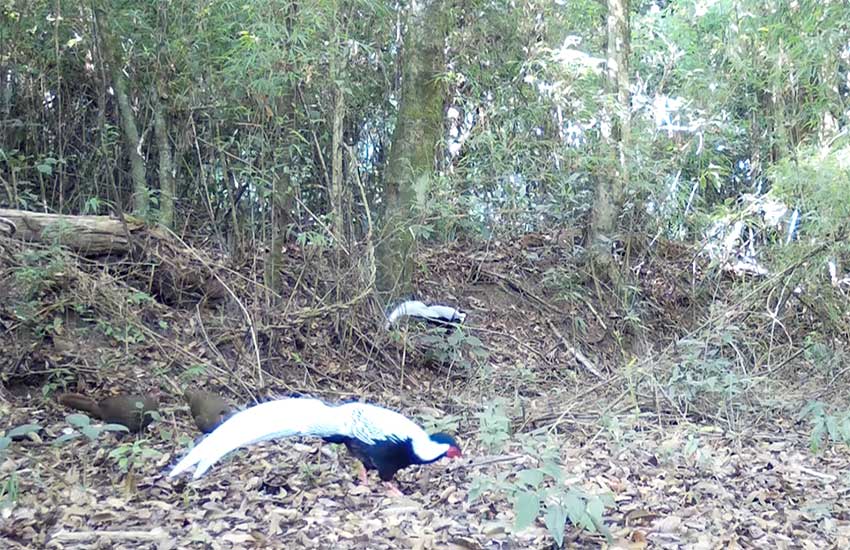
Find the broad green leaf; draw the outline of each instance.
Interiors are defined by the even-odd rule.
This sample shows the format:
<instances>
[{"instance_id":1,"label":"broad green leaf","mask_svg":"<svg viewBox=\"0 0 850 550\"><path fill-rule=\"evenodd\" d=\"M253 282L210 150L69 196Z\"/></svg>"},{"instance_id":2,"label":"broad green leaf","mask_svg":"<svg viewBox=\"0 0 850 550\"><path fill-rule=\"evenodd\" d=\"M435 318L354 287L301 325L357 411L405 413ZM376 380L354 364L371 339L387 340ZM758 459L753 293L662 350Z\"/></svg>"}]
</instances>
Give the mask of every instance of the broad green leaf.
<instances>
[{"instance_id":1,"label":"broad green leaf","mask_svg":"<svg viewBox=\"0 0 850 550\"><path fill-rule=\"evenodd\" d=\"M559 504L552 504L547 506L547 510L544 520L548 531L555 541L557 546L561 547L563 544L566 522L566 514L564 508Z\"/></svg>"},{"instance_id":2,"label":"broad green leaf","mask_svg":"<svg viewBox=\"0 0 850 550\"><path fill-rule=\"evenodd\" d=\"M599 497L595 496L589 499L587 503L586 512L589 517L593 521L594 527L602 525L602 520L605 507L603 501Z\"/></svg>"},{"instance_id":3,"label":"broad green leaf","mask_svg":"<svg viewBox=\"0 0 850 550\"><path fill-rule=\"evenodd\" d=\"M99 436L101 432L100 428L88 425L80 426L80 431L87 437L91 440L96 440Z\"/></svg>"},{"instance_id":4,"label":"broad green leaf","mask_svg":"<svg viewBox=\"0 0 850 550\"><path fill-rule=\"evenodd\" d=\"M528 491L524 491L519 493L516 499L514 508L515 514L515 527L518 532L530 526L536 518L539 512L540 506L540 499L536 493Z\"/></svg>"},{"instance_id":5,"label":"broad green leaf","mask_svg":"<svg viewBox=\"0 0 850 550\"><path fill-rule=\"evenodd\" d=\"M556 481L561 481L563 478L563 471L560 465L554 462L547 462L542 466L541 471L553 478Z\"/></svg>"},{"instance_id":6,"label":"broad green leaf","mask_svg":"<svg viewBox=\"0 0 850 550\"><path fill-rule=\"evenodd\" d=\"M70 433L64 434L56 438L53 442L54 445L58 445L79 437L80 436L79 432L72 432Z\"/></svg>"},{"instance_id":7,"label":"broad green leaf","mask_svg":"<svg viewBox=\"0 0 850 550\"><path fill-rule=\"evenodd\" d=\"M825 418L825 424L827 432L829 436L832 441L836 441L839 439L838 430L837 420L835 416L830 415Z\"/></svg>"},{"instance_id":8,"label":"broad green leaf","mask_svg":"<svg viewBox=\"0 0 850 550\"><path fill-rule=\"evenodd\" d=\"M29 434L30 433L37 432L41 430L42 426L35 424L26 424L17 427L13 429L8 432L7 437L13 438Z\"/></svg>"},{"instance_id":9,"label":"broad green leaf","mask_svg":"<svg viewBox=\"0 0 850 550\"><path fill-rule=\"evenodd\" d=\"M569 519L575 525L579 525L585 513L586 506L583 498L576 491L569 491L565 497L564 502Z\"/></svg>"},{"instance_id":10,"label":"broad green leaf","mask_svg":"<svg viewBox=\"0 0 850 550\"><path fill-rule=\"evenodd\" d=\"M526 469L519 472L517 475L518 480L522 483L532 488L536 489L543 480L544 473L538 469Z\"/></svg>"},{"instance_id":11,"label":"broad green leaf","mask_svg":"<svg viewBox=\"0 0 850 550\"><path fill-rule=\"evenodd\" d=\"M73 414L66 416L66 421L70 425L78 427L89 426L91 423L91 419L87 415L81 414Z\"/></svg>"},{"instance_id":12,"label":"broad green leaf","mask_svg":"<svg viewBox=\"0 0 850 550\"><path fill-rule=\"evenodd\" d=\"M484 348L482 341L475 336L471 335L467 335L466 337L466 341L468 345L480 348Z\"/></svg>"}]
</instances>

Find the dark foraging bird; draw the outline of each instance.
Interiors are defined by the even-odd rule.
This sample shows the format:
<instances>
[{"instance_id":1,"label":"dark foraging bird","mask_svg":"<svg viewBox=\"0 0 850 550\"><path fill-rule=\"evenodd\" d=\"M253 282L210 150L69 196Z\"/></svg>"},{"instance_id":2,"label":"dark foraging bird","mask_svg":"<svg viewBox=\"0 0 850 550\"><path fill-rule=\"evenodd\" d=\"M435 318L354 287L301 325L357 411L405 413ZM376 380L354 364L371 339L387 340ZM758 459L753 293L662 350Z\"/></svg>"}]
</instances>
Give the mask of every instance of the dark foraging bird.
<instances>
[{"instance_id":1,"label":"dark foraging bird","mask_svg":"<svg viewBox=\"0 0 850 550\"><path fill-rule=\"evenodd\" d=\"M229 417L233 412L233 408L219 395L212 392L200 390L186 390L184 395L189 405L191 414L198 429L204 433L209 433L213 431Z\"/></svg>"},{"instance_id":2,"label":"dark foraging bird","mask_svg":"<svg viewBox=\"0 0 850 550\"><path fill-rule=\"evenodd\" d=\"M362 462L366 469L376 470L383 482L391 483L397 471L412 465L432 463L444 457L452 458L461 456L460 448L454 438L446 434L429 435L415 423L401 414L378 406L361 403L349 403L336 406L328 405L318 399L288 398L260 404L237 413L215 430L178 463L169 474L171 478L195 466L194 479L199 478L221 458L233 450L260 441L293 436L316 436L333 443L345 444L351 453Z\"/></svg>"},{"instance_id":3,"label":"dark foraging bird","mask_svg":"<svg viewBox=\"0 0 850 550\"><path fill-rule=\"evenodd\" d=\"M159 406L158 399L152 396L132 395L118 395L97 400L78 393L63 393L58 396L58 402L68 407L83 411L98 419L108 423L119 424L127 427L130 432L139 432L151 423L153 419L153 412L158 411Z\"/></svg>"}]
</instances>

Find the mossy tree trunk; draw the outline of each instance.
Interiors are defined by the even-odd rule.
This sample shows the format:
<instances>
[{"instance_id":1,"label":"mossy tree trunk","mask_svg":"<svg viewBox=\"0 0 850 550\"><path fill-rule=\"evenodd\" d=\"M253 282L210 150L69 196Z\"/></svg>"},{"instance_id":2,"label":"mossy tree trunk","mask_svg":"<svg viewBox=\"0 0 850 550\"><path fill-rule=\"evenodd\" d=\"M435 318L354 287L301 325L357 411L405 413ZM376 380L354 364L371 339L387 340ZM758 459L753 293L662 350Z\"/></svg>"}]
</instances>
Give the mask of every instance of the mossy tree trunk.
<instances>
[{"instance_id":1,"label":"mossy tree trunk","mask_svg":"<svg viewBox=\"0 0 850 550\"><path fill-rule=\"evenodd\" d=\"M154 88L152 96L154 105L154 128L158 154L159 168L159 184L160 188L159 199L159 222L169 228L174 228L174 207L175 187L174 168L168 130L165 113L165 109L159 94Z\"/></svg>"},{"instance_id":2,"label":"mossy tree trunk","mask_svg":"<svg viewBox=\"0 0 850 550\"><path fill-rule=\"evenodd\" d=\"M377 290L385 297L407 293L411 288L414 236L410 230L410 219L414 196L414 184L428 183L433 175L436 149L441 140L444 104L446 90L439 78L444 69L443 47L446 28L444 3L438 0L411 3L407 14L402 59L402 78L399 111L392 139L385 175L384 187L385 209L383 219L383 234L377 250Z\"/></svg>"},{"instance_id":3,"label":"mossy tree trunk","mask_svg":"<svg viewBox=\"0 0 850 550\"><path fill-rule=\"evenodd\" d=\"M615 240L618 227L618 221L629 176L627 161L630 133L629 75L629 0L608 0L607 37L607 75L611 101L606 113L610 129L609 142L613 156L608 169L598 175L595 198L592 212L590 237L593 263L598 268L598 272L615 284L620 278L612 256L612 244Z\"/></svg>"},{"instance_id":4,"label":"mossy tree trunk","mask_svg":"<svg viewBox=\"0 0 850 550\"><path fill-rule=\"evenodd\" d=\"M123 62L120 53L120 42L111 28L109 18L105 16L106 10L101 8L96 11L97 22L100 33L100 44L103 54L102 59L107 63L119 112L126 151L130 161L130 171L133 188L133 214L144 218L150 210L150 194L146 182L146 171L143 159L141 155L141 141L130 99L127 81L122 70Z\"/></svg>"}]
</instances>

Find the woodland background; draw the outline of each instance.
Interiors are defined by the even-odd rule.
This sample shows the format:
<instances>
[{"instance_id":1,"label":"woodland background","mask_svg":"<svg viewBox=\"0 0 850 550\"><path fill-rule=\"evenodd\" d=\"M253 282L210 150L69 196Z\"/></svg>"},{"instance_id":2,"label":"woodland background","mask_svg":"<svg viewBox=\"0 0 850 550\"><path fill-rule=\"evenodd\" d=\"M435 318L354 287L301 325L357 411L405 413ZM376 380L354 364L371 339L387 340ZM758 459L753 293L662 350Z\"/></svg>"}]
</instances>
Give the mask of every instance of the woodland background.
<instances>
[{"instance_id":1,"label":"woodland background","mask_svg":"<svg viewBox=\"0 0 850 550\"><path fill-rule=\"evenodd\" d=\"M850 169L850 4L839 0L375 1L5 1L0 2L0 422L0 533L8 547L215 547L464 548L593 547L848 547L848 389ZM310 441L264 446L218 467L219 475L195 488L166 482L162 473L191 441L181 391L186 385L213 389L240 405L279 395L315 395L331 401L362 399L404 411L430 427L457 432L471 461L409 472L406 500L393 503L354 484L344 456ZM52 396L64 389L87 392L161 391L164 405L154 428L131 438L90 430L80 439ZM457 306L469 314L465 327L449 335L412 325L392 334L382 329L385 308L408 296Z\"/></svg>"}]
</instances>

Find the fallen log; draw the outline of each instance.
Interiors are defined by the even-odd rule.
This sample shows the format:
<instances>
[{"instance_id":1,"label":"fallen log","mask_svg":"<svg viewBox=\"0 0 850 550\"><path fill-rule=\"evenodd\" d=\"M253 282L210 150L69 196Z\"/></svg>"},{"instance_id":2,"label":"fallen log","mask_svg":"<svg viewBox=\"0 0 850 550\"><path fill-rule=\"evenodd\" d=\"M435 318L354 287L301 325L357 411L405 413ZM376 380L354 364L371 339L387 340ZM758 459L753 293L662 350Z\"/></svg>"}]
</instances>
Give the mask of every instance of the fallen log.
<instances>
[{"instance_id":1,"label":"fallen log","mask_svg":"<svg viewBox=\"0 0 850 550\"><path fill-rule=\"evenodd\" d=\"M0 209L0 218L14 227L13 237L22 241L56 243L65 246L82 255L89 256L128 252L130 248L128 234L144 228L144 222L130 216L126 216L126 226L121 220L108 216L81 216L54 214L8 209Z\"/></svg>"},{"instance_id":2,"label":"fallen log","mask_svg":"<svg viewBox=\"0 0 850 550\"><path fill-rule=\"evenodd\" d=\"M124 274L129 284L152 295L160 302L171 305L222 302L227 296L225 289L214 274L219 266L178 239L154 226L147 226L137 218L125 215L126 224L119 219L107 216L80 216L49 214L0 208L0 227L10 228L6 236L24 242L57 243L70 249L76 254L89 257L103 256L118 257L129 254L144 268L140 273L130 269ZM134 240L135 248L131 248L130 237Z\"/></svg>"}]
</instances>

